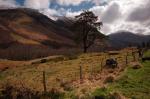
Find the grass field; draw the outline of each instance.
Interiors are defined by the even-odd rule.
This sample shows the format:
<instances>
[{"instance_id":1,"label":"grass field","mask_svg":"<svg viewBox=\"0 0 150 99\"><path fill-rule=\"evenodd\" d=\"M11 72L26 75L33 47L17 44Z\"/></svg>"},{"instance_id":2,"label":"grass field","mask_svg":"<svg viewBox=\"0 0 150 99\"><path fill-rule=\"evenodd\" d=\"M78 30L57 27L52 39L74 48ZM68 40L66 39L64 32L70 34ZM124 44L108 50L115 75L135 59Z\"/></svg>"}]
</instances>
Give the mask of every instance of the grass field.
<instances>
[{"instance_id":1,"label":"grass field","mask_svg":"<svg viewBox=\"0 0 150 99\"><path fill-rule=\"evenodd\" d=\"M108 95L109 93L118 92L120 93L127 98L132 99L149 99L150 97L150 61L145 61L147 62L142 62L142 65L143 67L139 69L133 69L133 68L129 66L123 73L121 73L120 77L115 82L108 84L107 90L106 88L103 92L101 88L96 89L93 93L95 95ZM147 51L144 56L150 56L150 51Z\"/></svg>"},{"instance_id":2,"label":"grass field","mask_svg":"<svg viewBox=\"0 0 150 99\"><path fill-rule=\"evenodd\" d=\"M58 85L56 81L56 78L59 78L65 80L65 81L79 79L79 66L82 66L83 70L83 76L86 76L91 75L91 72L95 73L100 72L101 68L101 62L102 58L108 58L108 55L104 53L93 53L89 54L83 54L75 56L68 56L66 57L70 59L65 59L64 56L58 56L58 58L55 58L51 61L45 62L47 63L31 64L26 64L22 66L18 66L14 68L10 69L8 69L5 71L1 72L1 78L4 78L0 80L10 79L25 81L27 84L28 82L32 85L30 86L33 87L38 90L41 90L42 88L41 82L42 78L42 71L44 71L46 72L47 86L49 90L52 87L57 87ZM118 57L122 55L122 53L118 55ZM104 64L104 63L105 59L103 62L103 66ZM116 55L115 57L117 57ZM35 83L36 81L36 85ZM41 89L40 87L41 85ZM120 59L121 61L121 58Z\"/></svg>"},{"instance_id":3,"label":"grass field","mask_svg":"<svg viewBox=\"0 0 150 99\"><path fill-rule=\"evenodd\" d=\"M149 81L150 83L149 75L150 69L149 71L150 62L148 62L142 63L143 67L139 69L132 69L129 65L124 72L125 64L125 57L127 50L122 50L121 52L120 50L118 55L108 55L108 53L92 53L76 55L58 56L54 56L42 59L29 61L18 64L18 61L15 67L14 67L0 72L0 89L6 83L10 83L15 86L19 86L21 84L30 89L36 91L43 92L43 76L42 71L46 71L46 82L47 90L49 91L54 88L61 91L62 92L66 94L62 97L65 97L65 99L71 99L75 98L76 99L80 97L80 96L85 98L82 99L91 99L91 97L98 95L102 94L101 93L106 95L110 93L117 92L121 93L123 96L135 99L148 99L150 90L149 87ZM113 70L109 70L105 69L101 73L101 66L104 66L105 62L106 59L111 57L113 58L117 58L120 67ZM113 76L116 80L112 82L107 84L104 83L105 79L110 76ZM82 66L83 78L84 78L83 83L80 83L79 77L80 73L79 66ZM128 59L129 62L133 61L132 57L130 52ZM150 52L150 51L145 54L145 55L149 56ZM100 88L105 86L106 87L106 91L104 87L103 89ZM64 84L66 85L61 85Z\"/></svg>"}]
</instances>

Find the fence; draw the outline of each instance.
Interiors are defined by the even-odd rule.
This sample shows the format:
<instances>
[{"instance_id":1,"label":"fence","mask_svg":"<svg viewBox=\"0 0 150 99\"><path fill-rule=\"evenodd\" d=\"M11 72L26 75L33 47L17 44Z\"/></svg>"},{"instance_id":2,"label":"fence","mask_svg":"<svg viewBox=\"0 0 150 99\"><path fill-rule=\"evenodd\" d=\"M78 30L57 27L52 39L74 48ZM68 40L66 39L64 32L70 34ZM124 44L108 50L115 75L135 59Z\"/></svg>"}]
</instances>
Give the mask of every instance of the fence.
<instances>
[{"instance_id":1,"label":"fence","mask_svg":"<svg viewBox=\"0 0 150 99\"><path fill-rule=\"evenodd\" d=\"M65 87L71 83L73 82L80 81L82 84L83 79L94 78L96 74L100 75L102 73L105 68L105 63L107 59L112 58L116 59L118 61L118 65L119 67L123 67L128 66L128 65L131 61L135 61L138 60L138 56L136 52L125 52L127 53L123 53L114 55L114 54L112 55L109 53L93 55L87 57L85 56L80 58L80 62L77 61L79 60L67 60L62 63L58 61L59 63L59 65L55 64L55 62L53 63L48 64L48 62L46 66L44 64L39 66L37 65L39 64L32 65L32 67L26 67L26 68L16 72L13 76L21 80L24 80L26 84L27 84L31 85L28 87L39 88L39 90L43 90L45 94L49 89L62 86ZM78 63L80 65L75 65ZM94 58L94 59L91 58L95 57ZM31 69L26 69L29 68ZM54 66L51 66L52 65Z\"/></svg>"}]
</instances>

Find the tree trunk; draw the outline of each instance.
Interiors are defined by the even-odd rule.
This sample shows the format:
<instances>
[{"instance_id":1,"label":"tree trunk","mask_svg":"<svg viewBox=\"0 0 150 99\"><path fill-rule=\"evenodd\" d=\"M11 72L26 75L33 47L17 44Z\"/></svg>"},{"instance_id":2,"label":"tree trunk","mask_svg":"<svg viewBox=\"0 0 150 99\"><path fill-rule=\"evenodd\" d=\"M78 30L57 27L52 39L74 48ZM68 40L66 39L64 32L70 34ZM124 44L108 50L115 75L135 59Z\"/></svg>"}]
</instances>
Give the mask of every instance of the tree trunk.
<instances>
[{"instance_id":1,"label":"tree trunk","mask_svg":"<svg viewBox=\"0 0 150 99\"><path fill-rule=\"evenodd\" d=\"M83 39L83 52L86 53L87 51L87 41L86 43L87 39L87 33L86 35Z\"/></svg>"},{"instance_id":2,"label":"tree trunk","mask_svg":"<svg viewBox=\"0 0 150 99\"><path fill-rule=\"evenodd\" d=\"M84 53L87 53L87 47L84 47Z\"/></svg>"}]
</instances>

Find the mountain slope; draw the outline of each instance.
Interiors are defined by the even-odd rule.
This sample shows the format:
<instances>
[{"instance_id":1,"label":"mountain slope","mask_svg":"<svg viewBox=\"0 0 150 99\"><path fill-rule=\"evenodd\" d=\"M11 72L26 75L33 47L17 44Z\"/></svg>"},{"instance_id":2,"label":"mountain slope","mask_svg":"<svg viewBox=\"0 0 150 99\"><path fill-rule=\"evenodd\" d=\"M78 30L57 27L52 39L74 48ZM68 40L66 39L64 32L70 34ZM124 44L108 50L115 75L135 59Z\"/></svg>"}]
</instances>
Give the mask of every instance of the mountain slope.
<instances>
[{"instance_id":1,"label":"mountain slope","mask_svg":"<svg viewBox=\"0 0 150 99\"><path fill-rule=\"evenodd\" d=\"M25 59L30 56L31 58L35 57L34 58L51 55L53 54L65 52L66 51L60 51L60 49L65 49L73 47L76 47L76 45L69 35L73 34L71 31L64 27L60 27L58 22L51 20L51 19L35 10L31 9L23 8L19 8L15 9L0 9L0 58L15 59ZM31 54L32 52L32 55L28 55Z\"/></svg>"},{"instance_id":2,"label":"mountain slope","mask_svg":"<svg viewBox=\"0 0 150 99\"><path fill-rule=\"evenodd\" d=\"M143 43L141 42L146 42L150 41L150 35L140 35L136 34L126 31L120 31L109 35L109 43L111 47L117 48L121 48L128 47L130 45L135 46L140 45Z\"/></svg>"},{"instance_id":3,"label":"mountain slope","mask_svg":"<svg viewBox=\"0 0 150 99\"><path fill-rule=\"evenodd\" d=\"M0 35L3 35L4 32L8 38L8 34L9 34L9 40L11 35L16 35L21 37L27 40L28 43L26 44L29 44L28 40L31 41L37 42L43 44L54 42L59 45L64 45L69 46L74 45L73 41L70 39L64 36L60 35L63 31L63 33L68 33L71 31L67 31L64 29L62 29L57 26L56 22L52 20L40 13L34 10L28 9L12 9L6 10L8 9L2 9L4 10L0 10L0 22L1 20L0 29L1 33ZM20 41L13 36L11 39L16 40L20 43L21 43ZM10 33L6 33L5 33L6 31ZM1 40L0 42L2 42Z\"/></svg>"}]
</instances>

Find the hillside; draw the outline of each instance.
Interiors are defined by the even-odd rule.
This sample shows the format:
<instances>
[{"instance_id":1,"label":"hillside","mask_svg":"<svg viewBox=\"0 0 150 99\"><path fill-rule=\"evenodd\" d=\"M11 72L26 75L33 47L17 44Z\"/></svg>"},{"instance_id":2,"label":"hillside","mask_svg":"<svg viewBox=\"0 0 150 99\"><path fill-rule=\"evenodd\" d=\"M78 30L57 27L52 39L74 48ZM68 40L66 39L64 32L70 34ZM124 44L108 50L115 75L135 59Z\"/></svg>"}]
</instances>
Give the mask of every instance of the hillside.
<instances>
[{"instance_id":1,"label":"hillside","mask_svg":"<svg viewBox=\"0 0 150 99\"><path fill-rule=\"evenodd\" d=\"M55 55L73 53L77 53L82 51L81 46L82 45L77 45L74 41L74 37L77 37L74 35L78 35L71 29L74 27L71 27L74 22L72 18L63 17L59 17L59 19L55 21L42 14L37 11L32 9L22 8L19 8L15 9L0 9L0 38L1 36L0 43L0 58L14 60L29 60L31 59L43 57L51 55ZM116 33L114 33L109 35L108 45L112 48L118 49L126 47L130 45L138 45L149 40L150 40L150 36L138 35L132 33L127 31L120 31ZM101 40L96 40L95 46L94 44L89 51L99 51L103 50L103 46L107 47L107 43L103 44L102 45Z\"/></svg>"},{"instance_id":2,"label":"hillside","mask_svg":"<svg viewBox=\"0 0 150 99\"><path fill-rule=\"evenodd\" d=\"M1 20L0 27L0 37L3 39L0 39L0 58L4 58L14 60L26 60L43 57L51 55L66 54L76 52L81 52L81 45L75 43L76 32L72 29L73 19L64 17L60 17L57 21L55 21L35 10L26 8L19 8L15 9L0 9L0 22ZM105 36L102 34L98 34L98 38L101 36ZM99 42L99 40L96 41Z\"/></svg>"},{"instance_id":3,"label":"hillside","mask_svg":"<svg viewBox=\"0 0 150 99\"><path fill-rule=\"evenodd\" d=\"M15 59L15 57L14 55L18 55L16 57L25 55L25 53L36 52L34 53L33 53L35 58L37 57L44 56L49 54L49 55L54 52L54 53L60 53L55 49L67 48L75 47L76 46L73 40L70 35L73 34L72 32L67 29L63 27L63 28L58 25L58 23L52 20L51 19L35 10L23 8L19 8L17 9L1 9L0 12L0 38L1 36L0 43L0 54L1 58ZM36 54L37 52L39 55L40 56L35 56ZM34 49L39 49L38 51ZM15 53L15 52L19 52L20 53ZM13 55L11 55L12 52ZM40 54L41 52L41 56Z\"/></svg>"},{"instance_id":4,"label":"hillside","mask_svg":"<svg viewBox=\"0 0 150 99\"><path fill-rule=\"evenodd\" d=\"M130 46L134 46L141 45L143 41L144 43L145 41L145 43L150 41L150 35L139 35L131 32L125 31L119 31L115 33L109 35L109 43L111 47L116 48L122 48Z\"/></svg>"},{"instance_id":5,"label":"hillside","mask_svg":"<svg viewBox=\"0 0 150 99\"><path fill-rule=\"evenodd\" d=\"M21 42L21 41L17 39L17 37L21 37L27 40L27 41L30 40L37 42L43 43L46 41L52 42L56 42L56 44L73 45L73 43L71 40L64 36L60 35L60 33L62 33L66 32L66 34L69 34L69 31L67 31L64 29L58 27L55 21L52 20L35 10L29 9L2 9L4 10L0 10L0 14L1 26L1 35L3 35L4 31L6 31L8 32L7 36L8 38L8 33L10 37L11 36L14 41L16 40L20 43L31 44L33 43L25 42ZM8 39L5 37L3 38L5 38Z\"/></svg>"}]
</instances>

